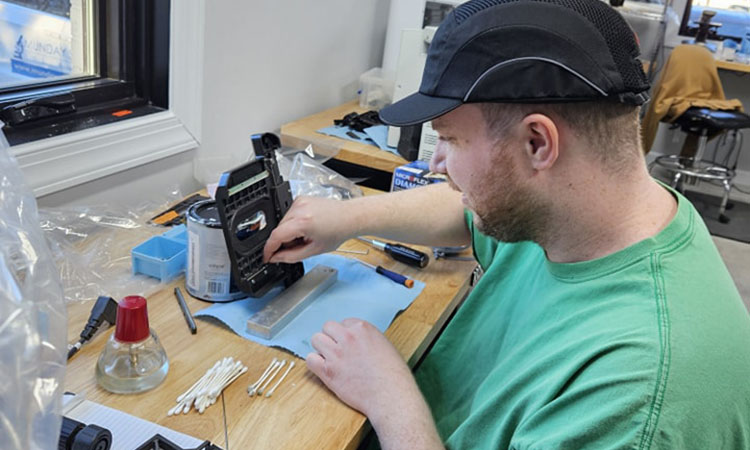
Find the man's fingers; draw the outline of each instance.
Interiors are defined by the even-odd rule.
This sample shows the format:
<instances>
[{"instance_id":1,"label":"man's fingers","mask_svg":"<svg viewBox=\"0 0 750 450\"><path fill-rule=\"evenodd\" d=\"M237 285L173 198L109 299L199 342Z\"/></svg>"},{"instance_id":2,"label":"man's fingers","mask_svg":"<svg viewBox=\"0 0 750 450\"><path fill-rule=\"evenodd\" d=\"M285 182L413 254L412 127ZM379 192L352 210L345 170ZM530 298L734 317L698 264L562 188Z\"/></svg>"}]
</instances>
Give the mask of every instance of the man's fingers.
<instances>
[{"instance_id":1,"label":"man's fingers","mask_svg":"<svg viewBox=\"0 0 750 450\"><path fill-rule=\"evenodd\" d=\"M274 255L281 246L283 242L275 235L275 231L279 229L278 228L271 233L265 244L263 252L263 262L269 262L272 255Z\"/></svg>"},{"instance_id":2,"label":"man's fingers","mask_svg":"<svg viewBox=\"0 0 750 450\"><path fill-rule=\"evenodd\" d=\"M357 318L347 318L343 320L342 320L341 324L345 327L350 328L348 327L361 326L367 323L367 322Z\"/></svg>"},{"instance_id":3,"label":"man's fingers","mask_svg":"<svg viewBox=\"0 0 750 450\"><path fill-rule=\"evenodd\" d=\"M315 333L312 337L310 341L313 347L323 358L327 359L332 357L335 355L334 350L336 343L331 337L323 333Z\"/></svg>"},{"instance_id":4,"label":"man's fingers","mask_svg":"<svg viewBox=\"0 0 750 450\"><path fill-rule=\"evenodd\" d=\"M301 246L289 249L280 249L269 258L267 262L272 263L295 263L304 259L312 254L309 249L310 245Z\"/></svg>"},{"instance_id":5,"label":"man's fingers","mask_svg":"<svg viewBox=\"0 0 750 450\"><path fill-rule=\"evenodd\" d=\"M329 321L324 324L322 329L324 333L331 337L336 343L341 342L345 340L345 336L347 332L342 324L335 321Z\"/></svg>"},{"instance_id":6,"label":"man's fingers","mask_svg":"<svg viewBox=\"0 0 750 450\"><path fill-rule=\"evenodd\" d=\"M284 225L286 224L277 226L277 228L272 231L264 247L263 260L266 262L271 262L272 257L281 248L284 243L292 242L298 239L304 239L304 234L302 232L292 225ZM274 261L277 262L285 262L283 261Z\"/></svg>"},{"instance_id":7,"label":"man's fingers","mask_svg":"<svg viewBox=\"0 0 750 450\"><path fill-rule=\"evenodd\" d=\"M319 354L315 352L310 352L306 358L306 362L308 369L321 379L323 379L323 375L325 374L325 361L323 357Z\"/></svg>"}]
</instances>

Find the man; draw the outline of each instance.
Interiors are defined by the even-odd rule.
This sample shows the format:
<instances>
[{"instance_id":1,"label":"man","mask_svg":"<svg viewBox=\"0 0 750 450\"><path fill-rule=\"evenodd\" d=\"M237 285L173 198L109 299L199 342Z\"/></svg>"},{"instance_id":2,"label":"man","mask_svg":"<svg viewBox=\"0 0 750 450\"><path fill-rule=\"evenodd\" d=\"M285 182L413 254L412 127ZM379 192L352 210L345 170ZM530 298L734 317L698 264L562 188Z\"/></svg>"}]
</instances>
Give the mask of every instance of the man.
<instances>
[{"instance_id":1,"label":"man","mask_svg":"<svg viewBox=\"0 0 750 450\"><path fill-rule=\"evenodd\" d=\"M381 111L384 121L401 127L430 120L441 137L431 164L434 171L447 174L451 183L342 202L308 198L297 200L266 243L265 258L273 262L290 262L334 249L344 240L364 234L426 245L454 245L470 242L485 273L413 376L396 350L372 325L356 319L328 323L311 340L316 351L307 356L308 367L344 402L368 416L383 448L511 448L515 449L652 448L750 448L750 319L701 219L686 198L649 178L639 144L638 112L648 90L633 33L617 13L599 0L474 0L458 7L441 25L430 48L420 92Z\"/></svg>"}]
</instances>

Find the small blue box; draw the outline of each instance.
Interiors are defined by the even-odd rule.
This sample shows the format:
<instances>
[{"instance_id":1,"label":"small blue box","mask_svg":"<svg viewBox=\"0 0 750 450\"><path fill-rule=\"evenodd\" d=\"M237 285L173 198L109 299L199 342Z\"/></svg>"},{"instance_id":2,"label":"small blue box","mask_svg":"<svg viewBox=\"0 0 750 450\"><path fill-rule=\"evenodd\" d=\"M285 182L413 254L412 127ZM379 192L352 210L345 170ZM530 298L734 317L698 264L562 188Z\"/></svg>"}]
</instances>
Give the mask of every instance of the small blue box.
<instances>
[{"instance_id":1,"label":"small blue box","mask_svg":"<svg viewBox=\"0 0 750 450\"><path fill-rule=\"evenodd\" d=\"M170 230L162 234L163 237L183 243L186 247L188 238L186 227L183 223L183 225L175 226Z\"/></svg>"},{"instance_id":2,"label":"small blue box","mask_svg":"<svg viewBox=\"0 0 750 450\"><path fill-rule=\"evenodd\" d=\"M434 173L429 170L429 166L427 162L416 160L404 165L397 167L393 174L391 192L403 190L426 185L438 182L442 182L446 181L445 175Z\"/></svg>"},{"instance_id":3,"label":"small blue box","mask_svg":"<svg viewBox=\"0 0 750 450\"><path fill-rule=\"evenodd\" d=\"M187 255L187 232L183 224L161 235L152 237L131 250L132 274L140 273L157 278L162 282L168 282L181 274L186 269Z\"/></svg>"}]
</instances>

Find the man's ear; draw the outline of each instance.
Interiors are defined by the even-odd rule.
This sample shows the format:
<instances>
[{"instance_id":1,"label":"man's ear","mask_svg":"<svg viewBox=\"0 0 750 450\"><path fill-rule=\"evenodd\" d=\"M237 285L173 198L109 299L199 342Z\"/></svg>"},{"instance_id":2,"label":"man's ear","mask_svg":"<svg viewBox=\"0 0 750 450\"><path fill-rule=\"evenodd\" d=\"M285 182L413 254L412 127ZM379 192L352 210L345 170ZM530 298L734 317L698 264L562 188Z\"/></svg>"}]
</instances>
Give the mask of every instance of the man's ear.
<instances>
[{"instance_id":1,"label":"man's ear","mask_svg":"<svg viewBox=\"0 0 750 450\"><path fill-rule=\"evenodd\" d=\"M532 168L539 171L550 169L556 161L559 155L559 134L558 127L548 116L538 113L527 115L522 121L525 144L525 154Z\"/></svg>"}]
</instances>

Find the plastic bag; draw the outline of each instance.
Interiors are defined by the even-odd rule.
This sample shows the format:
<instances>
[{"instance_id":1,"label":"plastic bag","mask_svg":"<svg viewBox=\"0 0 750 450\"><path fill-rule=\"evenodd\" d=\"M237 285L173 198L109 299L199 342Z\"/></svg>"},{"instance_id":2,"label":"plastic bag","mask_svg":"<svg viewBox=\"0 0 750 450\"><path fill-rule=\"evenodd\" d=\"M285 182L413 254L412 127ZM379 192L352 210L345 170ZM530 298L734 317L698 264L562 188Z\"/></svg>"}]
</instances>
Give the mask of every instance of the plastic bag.
<instances>
[{"instance_id":1,"label":"plastic bag","mask_svg":"<svg viewBox=\"0 0 750 450\"><path fill-rule=\"evenodd\" d=\"M61 423L61 404L66 356L66 339L67 319L60 281L49 250L39 226L36 202L32 193L26 186L20 169L12 156L0 122L0 381L0 438L3 449L45 449L57 448Z\"/></svg>"},{"instance_id":2,"label":"plastic bag","mask_svg":"<svg viewBox=\"0 0 750 450\"><path fill-rule=\"evenodd\" d=\"M285 154L278 152L276 154L280 173L284 179L289 181L293 198L300 196L312 196L344 200L363 196L362 190L352 181L325 166L304 152ZM306 152L313 152L309 146Z\"/></svg>"},{"instance_id":3,"label":"plastic bag","mask_svg":"<svg viewBox=\"0 0 750 450\"><path fill-rule=\"evenodd\" d=\"M155 214L182 199L179 189L174 189L162 196L156 196L135 206L126 207L115 204L51 208L44 208L39 211L41 227L50 246L55 264L62 282L65 302L96 300L101 294L118 299L128 295L138 295L147 296L161 287L159 280L143 275L132 275L131 249L157 234L161 234L169 229L146 223Z\"/></svg>"}]
</instances>

